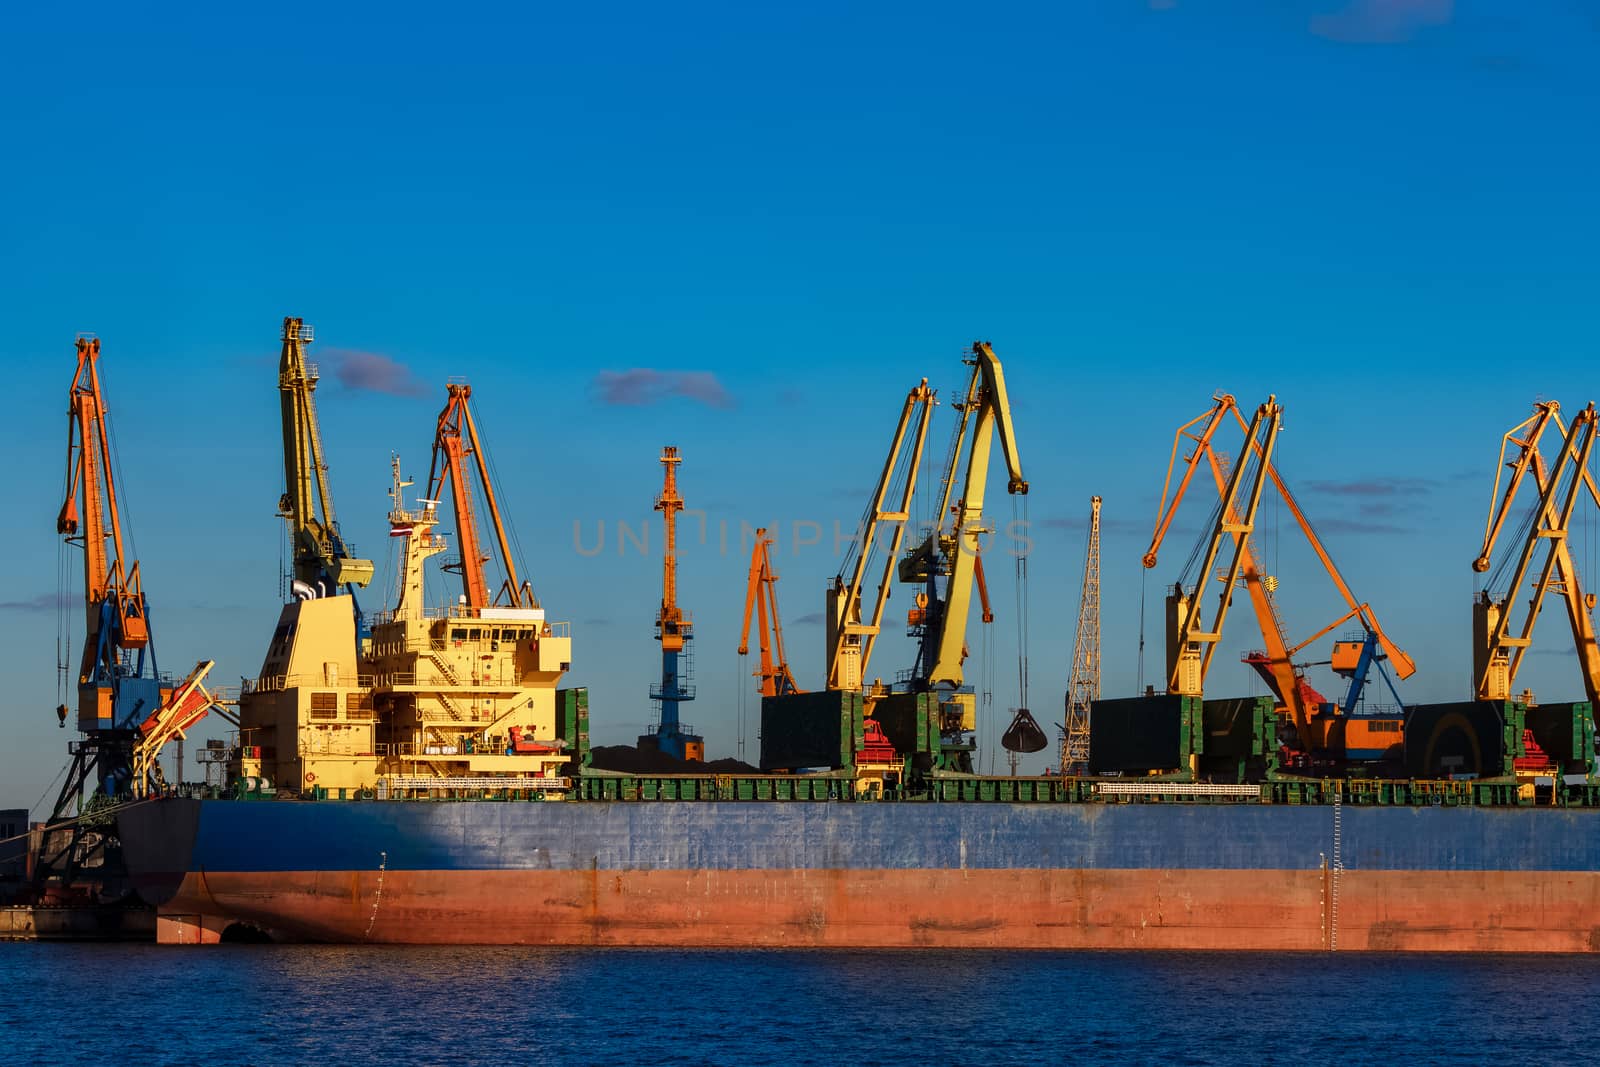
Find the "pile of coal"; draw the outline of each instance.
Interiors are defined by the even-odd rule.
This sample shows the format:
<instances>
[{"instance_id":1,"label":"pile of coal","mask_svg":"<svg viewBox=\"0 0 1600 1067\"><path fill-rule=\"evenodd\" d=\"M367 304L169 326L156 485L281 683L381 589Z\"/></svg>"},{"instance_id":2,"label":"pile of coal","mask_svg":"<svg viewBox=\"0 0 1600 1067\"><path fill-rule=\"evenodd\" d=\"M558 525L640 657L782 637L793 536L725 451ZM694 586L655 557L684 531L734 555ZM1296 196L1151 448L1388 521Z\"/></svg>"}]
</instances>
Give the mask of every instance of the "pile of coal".
<instances>
[{"instance_id":1,"label":"pile of coal","mask_svg":"<svg viewBox=\"0 0 1600 1067\"><path fill-rule=\"evenodd\" d=\"M685 760L660 751L619 745L594 747L591 751L591 766L597 769L633 774L689 774L693 775L714 774L742 775L759 774L759 768L733 758L725 758L711 761Z\"/></svg>"}]
</instances>

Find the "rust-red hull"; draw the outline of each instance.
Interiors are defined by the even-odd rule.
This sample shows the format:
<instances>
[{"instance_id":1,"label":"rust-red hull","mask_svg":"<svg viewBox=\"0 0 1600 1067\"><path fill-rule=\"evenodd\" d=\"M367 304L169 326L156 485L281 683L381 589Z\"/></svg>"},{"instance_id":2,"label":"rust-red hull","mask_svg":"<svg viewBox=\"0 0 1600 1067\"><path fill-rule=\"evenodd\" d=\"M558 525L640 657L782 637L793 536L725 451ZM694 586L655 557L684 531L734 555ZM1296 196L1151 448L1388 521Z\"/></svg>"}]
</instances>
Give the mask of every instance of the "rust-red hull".
<instances>
[{"instance_id":1,"label":"rust-red hull","mask_svg":"<svg viewBox=\"0 0 1600 1067\"><path fill-rule=\"evenodd\" d=\"M346 872L190 873L161 909L158 938L163 944L214 941L233 923L246 923L281 939L349 942L762 947L959 947L1092 949L1587 952L1600 950L1600 872L1192 870L655 870Z\"/></svg>"}]
</instances>

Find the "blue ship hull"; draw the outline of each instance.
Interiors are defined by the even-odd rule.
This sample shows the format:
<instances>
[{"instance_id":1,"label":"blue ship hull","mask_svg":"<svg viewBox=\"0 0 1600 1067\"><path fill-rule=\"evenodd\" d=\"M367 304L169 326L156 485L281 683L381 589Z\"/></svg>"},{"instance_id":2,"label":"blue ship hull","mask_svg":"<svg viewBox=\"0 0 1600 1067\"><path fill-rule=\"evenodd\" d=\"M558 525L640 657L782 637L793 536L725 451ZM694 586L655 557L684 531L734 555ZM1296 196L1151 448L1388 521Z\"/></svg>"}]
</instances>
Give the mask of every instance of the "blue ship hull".
<instances>
[{"instance_id":1,"label":"blue ship hull","mask_svg":"<svg viewBox=\"0 0 1600 1067\"><path fill-rule=\"evenodd\" d=\"M1201 948L1587 950L1600 943L1600 812L1574 809L1333 807L1244 804L1074 804L779 802L206 801L169 799L131 809L122 820L124 844L137 884L161 911L164 941L209 940L240 923L283 939L572 944L815 944Z\"/></svg>"}]
</instances>

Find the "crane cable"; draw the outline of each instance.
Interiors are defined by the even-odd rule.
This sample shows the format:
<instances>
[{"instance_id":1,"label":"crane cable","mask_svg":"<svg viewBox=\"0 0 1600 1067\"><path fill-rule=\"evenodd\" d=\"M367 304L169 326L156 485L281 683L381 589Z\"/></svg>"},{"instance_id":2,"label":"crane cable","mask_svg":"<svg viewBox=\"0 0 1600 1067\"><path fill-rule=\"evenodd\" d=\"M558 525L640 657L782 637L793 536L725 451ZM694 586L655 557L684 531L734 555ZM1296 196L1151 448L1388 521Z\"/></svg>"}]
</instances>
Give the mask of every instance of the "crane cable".
<instances>
[{"instance_id":1,"label":"crane cable","mask_svg":"<svg viewBox=\"0 0 1600 1067\"><path fill-rule=\"evenodd\" d=\"M68 543L66 537L58 540L56 600L55 610L57 623L57 688L58 704L66 706L69 693L69 677L72 639L71 634L72 570L67 549Z\"/></svg>"},{"instance_id":2,"label":"crane cable","mask_svg":"<svg viewBox=\"0 0 1600 1067\"><path fill-rule=\"evenodd\" d=\"M977 711L976 732L979 738L983 737L992 721L994 664L993 647L994 643L993 626L981 626L983 638L982 665L982 692ZM990 763L990 773L994 774L995 760L995 746L984 746L989 749Z\"/></svg>"},{"instance_id":3,"label":"crane cable","mask_svg":"<svg viewBox=\"0 0 1600 1067\"><path fill-rule=\"evenodd\" d=\"M1141 567L1140 572L1139 613L1139 635L1137 661L1137 692L1143 694L1145 686L1144 679L1145 629L1146 605L1146 586L1147 576L1149 572L1147 568Z\"/></svg>"},{"instance_id":4,"label":"crane cable","mask_svg":"<svg viewBox=\"0 0 1600 1067\"><path fill-rule=\"evenodd\" d=\"M1029 670L1029 607L1028 602L1027 545L1026 540L1020 550L1015 552L1016 560L1016 590L1017 606L1019 707L1027 709L1029 705L1028 696ZM1023 495L1020 502L1021 522L1020 528L1026 537L1029 529L1027 497ZM1018 518L1019 504L1017 498L1012 497L1013 521L1012 530L1018 529Z\"/></svg>"},{"instance_id":5,"label":"crane cable","mask_svg":"<svg viewBox=\"0 0 1600 1067\"><path fill-rule=\"evenodd\" d=\"M519 569L519 577L528 587L536 605L539 599L533 592L531 573L527 567L527 557L520 540L515 523L509 511L502 513L498 507L490 513L485 495L486 487L474 486L469 473L463 469L463 474L468 483L468 495L473 501L478 515L488 511L493 522L497 516L507 536L508 545L514 560L500 560L503 580L509 578L513 562ZM480 431L476 436L476 446L480 451L492 485L501 486L505 484L502 480L491 450L484 443L490 436L479 413L471 415ZM520 596L520 589L512 589L510 595L514 598Z\"/></svg>"},{"instance_id":6,"label":"crane cable","mask_svg":"<svg viewBox=\"0 0 1600 1067\"><path fill-rule=\"evenodd\" d=\"M738 695L736 708L737 754L739 760L743 762L745 755L746 722L748 702L748 652L737 654L735 670L736 674L735 688Z\"/></svg>"}]
</instances>

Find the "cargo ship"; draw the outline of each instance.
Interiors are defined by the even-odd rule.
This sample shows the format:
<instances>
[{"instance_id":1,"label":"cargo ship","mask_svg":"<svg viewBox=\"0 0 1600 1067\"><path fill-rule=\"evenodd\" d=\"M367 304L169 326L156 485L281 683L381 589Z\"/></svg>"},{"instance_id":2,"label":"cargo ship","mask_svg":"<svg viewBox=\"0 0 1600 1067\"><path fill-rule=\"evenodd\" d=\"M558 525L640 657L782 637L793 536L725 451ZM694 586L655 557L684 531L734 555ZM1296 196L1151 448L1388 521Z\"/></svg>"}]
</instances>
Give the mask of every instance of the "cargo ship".
<instances>
[{"instance_id":1,"label":"cargo ship","mask_svg":"<svg viewBox=\"0 0 1600 1067\"><path fill-rule=\"evenodd\" d=\"M1521 952L1600 951L1600 811L1480 806L1461 788L1414 806L1267 803L1249 786L1228 795L1090 793L1090 799L872 801L837 799L837 782L807 782L805 796L768 800L794 783L758 778L735 782L627 781L613 800L279 801L162 799L126 811L121 829L140 893L159 907L158 940L192 945L247 936L292 941L562 945L1337 950ZM1004 788L1065 797L1071 785L1058 781L1009 781ZM715 799L745 788L753 799Z\"/></svg>"},{"instance_id":2,"label":"cargo ship","mask_svg":"<svg viewBox=\"0 0 1600 1067\"><path fill-rule=\"evenodd\" d=\"M258 675L242 686L227 787L174 791L135 771L135 799L116 808L116 837L129 882L157 912L157 940L174 945L246 940L536 945L1087 948L1538 952L1600 951L1600 804L1592 704L1600 686L1600 653L1590 648L1589 701L1542 705L1509 695L1527 639L1510 632L1510 601L1482 597L1474 615L1480 680L1473 701L1377 709L1361 695L1368 677L1413 666L1338 574L1270 462L1281 411L1272 398L1247 422L1222 395L1206 421L1145 559L1150 567L1191 474L1210 462L1219 504L1195 554L1199 576L1248 590L1267 647L1247 655L1272 695L1218 700L1204 690L1231 593L1212 612L1199 582L1174 584L1167 598L1167 691L1111 701L1098 698L1098 526L1092 528L1059 774L997 777L972 773L975 695L963 678L969 608L992 618L981 564L986 466L997 435L1015 497L1027 494L998 359L978 342L933 513L944 517L919 543L904 545L934 395L924 380L909 392L859 534L828 594L826 688L800 693L783 656L773 580L758 537L745 611L760 616L761 766L704 774L702 737L677 717L691 699L691 621L675 600L676 449L663 453L665 531L658 722L638 750L688 758L672 773L595 765L586 689L564 684L574 658L570 626L551 619L514 568L463 382L450 384L425 494L411 503L396 459L388 531L401 547L392 608L363 614L354 595L374 574L343 540L332 515L299 320L288 319L280 370L295 597L283 606ZM1360 633L1332 656L1350 686L1341 700L1326 699L1303 678L1250 538L1263 488L1274 482L1348 604ZM1565 595L1581 647L1589 608L1563 544L1571 508L1541 508L1507 589L1523 589L1536 550L1552 552L1536 591ZM915 588L906 631L917 640L916 666L888 685L866 674L893 580ZM1516 476L1531 470L1546 503L1584 469L1596 423L1591 405L1548 468L1525 433ZM446 493L456 509L455 556L439 561L463 581L455 601L429 603L428 561L450 550L437 527ZM1040 751L1046 738L1024 705L1002 740L1017 751ZM1231 416L1246 432L1237 460L1209 450L1216 431ZM498 548L505 578L493 596L483 565Z\"/></svg>"}]
</instances>

